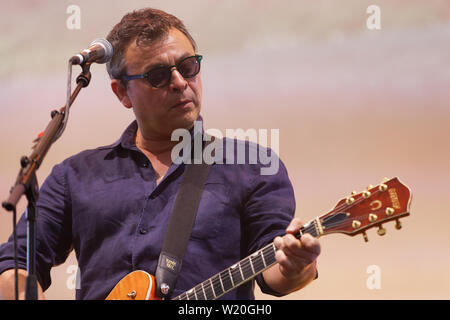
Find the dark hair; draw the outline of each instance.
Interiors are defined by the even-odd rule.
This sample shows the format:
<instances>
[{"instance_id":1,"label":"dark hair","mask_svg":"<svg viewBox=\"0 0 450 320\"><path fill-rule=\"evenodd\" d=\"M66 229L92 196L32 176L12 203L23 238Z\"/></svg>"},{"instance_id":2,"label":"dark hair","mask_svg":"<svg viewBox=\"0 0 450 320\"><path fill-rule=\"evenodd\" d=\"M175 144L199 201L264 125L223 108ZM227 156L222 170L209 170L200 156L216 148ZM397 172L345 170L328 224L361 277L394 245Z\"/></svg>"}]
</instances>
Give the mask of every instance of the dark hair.
<instances>
[{"instance_id":1,"label":"dark hair","mask_svg":"<svg viewBox=\"0 0 450 320\"><path fill-rule=\"evenodd\" d=\"M111 79L120 79L126 72L126 67L124 59L124 55L127 48L132 41L136 41L137 47L141 44L146 45L150 45L156 41L163 39L168 34L169 30L173 28L177 29L187 37L196 51L197 47L195 41L189 33L181 20L174 16L158 9L146 8L131 12L125 15L121 20L108 34L107 39L113 46L114 53L112 58L106 65L108 73Z\"/></svg>"}]
</instances>

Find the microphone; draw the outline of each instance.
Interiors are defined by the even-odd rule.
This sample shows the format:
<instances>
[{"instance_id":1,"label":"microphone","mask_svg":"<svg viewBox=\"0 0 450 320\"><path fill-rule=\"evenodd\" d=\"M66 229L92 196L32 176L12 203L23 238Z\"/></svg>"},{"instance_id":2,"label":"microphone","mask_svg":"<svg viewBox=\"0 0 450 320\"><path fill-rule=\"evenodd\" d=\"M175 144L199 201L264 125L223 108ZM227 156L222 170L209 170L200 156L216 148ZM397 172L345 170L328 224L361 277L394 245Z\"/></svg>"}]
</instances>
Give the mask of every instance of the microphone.
<instances>
[{"instance_id":1,"label":"microphone","mask_svg":"<svg viewBox=\"0 0 450 320\"><path fill-rule=\"evenodd\" d=\"M92 63L95 62L101 64L108 62L112 58L113 54L113 48L109 41L102 38L98 38L91 43L88 49L82 51L71 58L70 61L75 65L80 65L84 64L88 62Z\"/></svg>"}]
</instances>

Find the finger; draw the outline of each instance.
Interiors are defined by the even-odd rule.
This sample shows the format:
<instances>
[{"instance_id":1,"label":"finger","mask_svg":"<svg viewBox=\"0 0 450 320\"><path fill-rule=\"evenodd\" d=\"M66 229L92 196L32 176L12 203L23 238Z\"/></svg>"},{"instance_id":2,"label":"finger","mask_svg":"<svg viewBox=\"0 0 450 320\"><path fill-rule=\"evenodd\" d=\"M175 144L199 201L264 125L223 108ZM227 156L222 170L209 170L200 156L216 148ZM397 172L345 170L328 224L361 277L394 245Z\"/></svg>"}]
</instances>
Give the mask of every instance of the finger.
<instances>
[{"instance_id":1,"label":"finger","mask_svg":"<svg viewBox=\"0 0 450 320\"><path fill-rule=\"evenodd\" d=\"M316 237L315 239L312 235L308 234L304 234L300 239L301 244L304 249L316 255L319 255L321 251L321 248L320 243Z\"/></svg>"},{"instance_id":2,"label":"finger","mask_svg":"<svg viewBox=\"0 0 450 320\"><path fill-rule=\"evenodd\" d=\"M289 233L293 234L298 232L303 225L303 222L298 218L293 218L288 226L286 230L287 233Z\"/></svg>"},{"instance_id":3,"label":"finger","mask_svg":"<svg viewBox=\"0 0 450 320\"><path fill-rule=\"evenodd\" d=\"M284 252L280 250L279 249L276 253L276 259L279 265L280 270L285 277L293 277L301 273L304 268L305 267L309 264L308 261L304 261L303 259L296 257L290 257Z\"/></svg>"},{"instance_id":4,"label":"finger","mask_svg":"<svg viewBox=\"0 0 450 320\"><path fill-rule=\"evenodd\" d=\"M282 238L283 242L280 248L286 255L289 258L298 258L304 261L308 264L316 260L320 252L320 245L318 245L318 240L313 238L309 239L305 239L305 240L309 246L308 241L312 241L312 247L306 247L301 241L297 239L292 235L288 234Z\"/></svg>"},{"instance_id":5,"label":"finger","mask_svg":"<svg viewBox=\"0 0 450 320\"><path fill-rule=\"evenodd\" d=\"M276 249L281 250L284 246L284 242L282 237L278 236L276 237L275 238L273 242L276 248Z\"/></svg>"}]
</instances>

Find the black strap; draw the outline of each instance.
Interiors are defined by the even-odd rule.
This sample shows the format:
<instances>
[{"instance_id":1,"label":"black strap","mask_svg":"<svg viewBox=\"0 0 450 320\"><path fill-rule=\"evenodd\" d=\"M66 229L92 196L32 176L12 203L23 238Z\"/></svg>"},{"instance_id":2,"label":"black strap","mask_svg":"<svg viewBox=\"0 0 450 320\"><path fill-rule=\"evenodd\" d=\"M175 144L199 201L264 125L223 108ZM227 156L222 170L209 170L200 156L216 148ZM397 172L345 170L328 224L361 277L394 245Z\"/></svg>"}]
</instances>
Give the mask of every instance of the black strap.
<instances>
[{"instance_id":1,"label":"black strap","mask_svg":"<svg viewBox=\"0 0 450 320\"><path fill-rule=\"evenodd\" d=\"M178 274L181 269L182 261L195 219L205 181L212 166L203 162L200 164L187 164L183 175L182 180L171 215L163 243L162 250L160 254L157 269L155 274L157 287L156 290L158 295L163 298L168 298L173 292Z\"/></svg>"}]
</instances>

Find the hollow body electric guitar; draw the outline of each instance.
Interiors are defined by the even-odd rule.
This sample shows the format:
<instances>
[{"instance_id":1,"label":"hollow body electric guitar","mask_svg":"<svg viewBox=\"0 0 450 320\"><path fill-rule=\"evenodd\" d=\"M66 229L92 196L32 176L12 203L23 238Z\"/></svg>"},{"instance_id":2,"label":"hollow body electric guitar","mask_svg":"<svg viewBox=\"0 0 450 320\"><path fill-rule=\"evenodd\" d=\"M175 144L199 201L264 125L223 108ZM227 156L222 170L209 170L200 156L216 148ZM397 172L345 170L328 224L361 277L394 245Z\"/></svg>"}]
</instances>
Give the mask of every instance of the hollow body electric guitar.
<instances>
[{"instance_id":1,"label":"hollow body electric guitar","mask_svg":"<svg viewBox=\"0 0 450 320\"><path fill-rule=\"evenodd\" d=\"M331 211L305 224L295 236L299 239L303 234L308 233L317 238L326 235L334 233L342 233L352 236L363 233L364 240L368 241L366 230L378 226L378 235L384 235L386 231L381 224L389 221L396 220L396 230L401 228L400 218L408 216L411 199L411 193L408 187L403 184L396 177L390 180L386 179L376 187L368 186L366 191L359 193L353 192L352 195L339 201ZM212 300L220 297L244 283L252 279L260 273L276 263L275 254L276 246L272 243L187 291L172 299L179 300ZM130 273L121 280L107 296L106 300L158 300L159 298L156 293L155 277L145 271L139 270Z\"/></svg>"}]
</instances>

